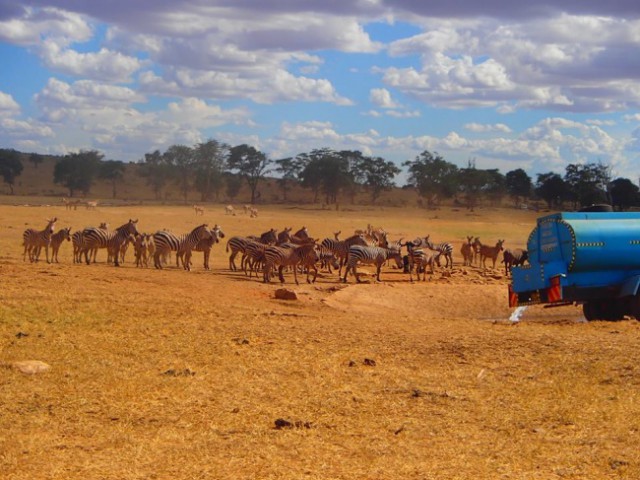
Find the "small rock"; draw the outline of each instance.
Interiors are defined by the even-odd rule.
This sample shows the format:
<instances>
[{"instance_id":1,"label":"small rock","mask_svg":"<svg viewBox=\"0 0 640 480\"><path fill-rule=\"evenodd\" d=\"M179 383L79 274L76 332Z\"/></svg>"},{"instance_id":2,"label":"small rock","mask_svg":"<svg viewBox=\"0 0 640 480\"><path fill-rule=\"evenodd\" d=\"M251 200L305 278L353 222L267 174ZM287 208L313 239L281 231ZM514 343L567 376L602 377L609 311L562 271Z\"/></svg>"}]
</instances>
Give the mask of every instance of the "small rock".
<instances>
[{"instance_id":1,"label":"small rock","mask_svg":"<svg viewBox=\"0 0 640 480\"><path fill-rule=\"evenodd\" d=\"M285 288L280 288L275 291L275 299L290 300L298 300L298 296L295 291Z\"/></svg>"},{"instance_id":2,"label":"small rock","mask_svg":"<svg viewBox=\"0 0 640 480\"><path fill-rule=\"evenodd\" d=\"M31 375L48 371L51 367L50 365L44 362L36 360L27 360L25 361L17 361L12 363L12 366L24 374Z\"/></svg>"},{"instance_id":3,"label":"small rock","mask_svg":"<svg viewBox=\"0 0 640 480\"><path fill-rule=\"evenodd\" d=\"M27 333L22 332L18 332L15 336L20 339L20 338L27 337L30 335Z\"/></svg>"},{"instance_id":4,"label":"small rock","mask_svg":"<svg viewBox=\"0 0 640 480\"><path fill-rule=\"evenodd\" d=\"M364 361L364 365L369 366L376 366L376 361L372 359L365 358Z\"/></svg>"}]
</instances>

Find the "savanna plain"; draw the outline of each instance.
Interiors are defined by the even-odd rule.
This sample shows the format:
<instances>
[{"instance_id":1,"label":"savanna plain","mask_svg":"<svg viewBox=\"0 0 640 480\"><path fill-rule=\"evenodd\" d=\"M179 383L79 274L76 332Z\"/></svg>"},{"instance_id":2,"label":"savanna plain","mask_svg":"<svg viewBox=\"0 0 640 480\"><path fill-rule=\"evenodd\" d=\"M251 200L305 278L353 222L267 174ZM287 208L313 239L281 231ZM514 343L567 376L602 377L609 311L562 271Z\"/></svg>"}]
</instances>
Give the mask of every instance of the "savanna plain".
<instances>
[{"instance_id":1,"label":"savanna plain","mask_svg":"<svg viewBox=\"0 0 640 480\"><path fill-rule=\"evenodd\" d=\"M635 320L616 322L585 322L579 307L528 307L519 322L511 322L504 269L463 266L459 248L467 235L479 236L485 244L505 239L505 247L523 247L535 223L536 213L512 209L482 209L474 212L446 207L434 211L406 208L355 207L338 211L307 207L260 206L258 218L224 214L223 205L207 205L203 217L187 206L100 206L95 210L68 210L55 201L46 206L0 204L0 479L556 479L640 478L640 323ZM345 236L370 224L387 229L390 239L424 237L454 243L454 269L438 269L427 281L410 283L408 275L387 265L380 284L365 276L362 284L339 282L337 275L322 271L316 283L295 285L291 273L285 273L286 285L298 294L298 301L276 300L277 278L270 284L229 270L225 242L233 235L259 234L271 228L307 227L312 237ZM70 226L74 230L108 221L112 228L137 218L139 230L151 233L164 228L184 234L200 223L220 224L227 237L213 248L210 271L202 269L202 253L194 253L194 270L135 268L131 251L121 268L106 265L105 251L98 253L98 263L73 265L71 243L62 245L58 264L22 261L22 232L27 228L41 229L56 215L58 228ZM28 375L15 368L16 362L39 359L52 367L45 372Z\"/></svg>"}]
</instances>

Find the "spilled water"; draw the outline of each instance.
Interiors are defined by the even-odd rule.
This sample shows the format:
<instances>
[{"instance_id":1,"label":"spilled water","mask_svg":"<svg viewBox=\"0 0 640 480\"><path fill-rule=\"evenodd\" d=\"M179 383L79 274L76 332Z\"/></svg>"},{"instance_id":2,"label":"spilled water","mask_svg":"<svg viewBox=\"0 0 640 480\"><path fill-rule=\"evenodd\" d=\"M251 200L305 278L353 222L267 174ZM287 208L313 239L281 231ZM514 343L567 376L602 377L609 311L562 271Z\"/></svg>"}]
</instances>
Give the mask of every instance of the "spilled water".
<instances>
[{"instance_id":1,"label":"spilled water","mask_svg":"<svg viewBox=\"0 0 640 480\"><path fill-rule=\"evenodd\" d=\"M520 321L521 318L524 313L528 307L526 306L518 306L511 315L509 319L510 321L515 323Z\"/></svg>"}]
</instances>

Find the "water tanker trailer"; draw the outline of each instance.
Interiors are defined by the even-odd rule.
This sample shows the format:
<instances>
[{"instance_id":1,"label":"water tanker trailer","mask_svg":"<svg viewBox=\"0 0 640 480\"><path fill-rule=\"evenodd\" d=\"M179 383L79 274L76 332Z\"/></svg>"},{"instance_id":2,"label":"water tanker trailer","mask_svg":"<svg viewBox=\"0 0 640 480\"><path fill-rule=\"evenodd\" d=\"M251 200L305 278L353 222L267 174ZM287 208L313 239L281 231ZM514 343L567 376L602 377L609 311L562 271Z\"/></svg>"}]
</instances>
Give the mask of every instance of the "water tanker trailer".
<instances>
[{"instance_id":1,"label":"water tanker trailer","mask_svg":"<svg viewBox=\"0 0 640 480\"><path fill-rule=\"evenodd\" d=\"M529 264L512 268L512 281L509 287L509 303L511 307L536 304L556 305L581 304L586 319L620 320L626 315L640 319L640 212L563 212L540 217L527 242Z\"/></svg>"}]
</instances>

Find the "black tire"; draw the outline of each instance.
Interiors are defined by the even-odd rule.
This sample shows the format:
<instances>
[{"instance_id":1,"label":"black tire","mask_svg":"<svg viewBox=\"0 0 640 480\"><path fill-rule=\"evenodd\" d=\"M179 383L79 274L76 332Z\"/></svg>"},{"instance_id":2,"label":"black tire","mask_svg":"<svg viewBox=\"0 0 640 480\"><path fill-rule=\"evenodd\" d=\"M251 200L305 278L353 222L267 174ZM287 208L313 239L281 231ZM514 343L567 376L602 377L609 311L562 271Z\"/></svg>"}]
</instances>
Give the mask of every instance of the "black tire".
<instances>
[{"instance_id":1,"label":"black tire","mask_svg":"<svg viewBox=\"0 0 640 480\"><path fill-rule=\"evenodd\" d=\"M584 316L587 321L592 321L597 319L599 315L598 314L598 309L595 302L585 302L583 305L583 312Z\"/></svg>"}]
</instances>

